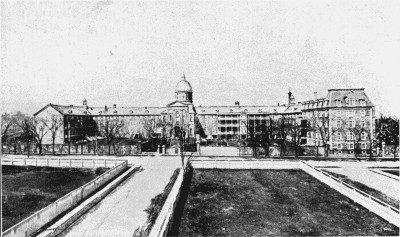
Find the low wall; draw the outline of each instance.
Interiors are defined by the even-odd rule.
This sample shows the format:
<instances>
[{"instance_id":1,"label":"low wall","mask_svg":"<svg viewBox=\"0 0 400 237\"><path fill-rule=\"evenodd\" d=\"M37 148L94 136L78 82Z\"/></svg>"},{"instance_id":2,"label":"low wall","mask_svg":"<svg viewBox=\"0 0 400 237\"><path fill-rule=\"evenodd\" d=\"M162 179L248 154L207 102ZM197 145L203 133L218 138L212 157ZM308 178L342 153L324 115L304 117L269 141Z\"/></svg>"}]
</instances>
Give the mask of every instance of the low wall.
<instances>
[{"instance_id":1,"label":"low wall","mask_svg":"<svg viewBox=\"0 0 400 237\"><path fill-rule=\"evenodd\" d=\"M84 185L74 190L60 198L51 204L38 211L12 227L3 232L1 236L30 236L42 227L67 210L71 208L84 199L96 191L100 187L118 175L127 168L128 162L126 161L121 163L114 168L107 171L103 174L95 179Z\"/></svg>"},{"instance_id":2,"label":"low wall","mask_svg":"<svg viewBox=\"0 0 400 237\"><path fill-rule=\"evenodd\" d=\"M9 156L3 156L1 159L3 165L26 166L52 167L58 167L63 168L61 167L78 168L98 168L96 167L112 168L124 162L126 160L114 159L110 159L90 158L92 159L86 157L81 159L77 158L59 157L61 158L51 157L46 158L42 157L38 158L39 157L30 157L32 158Z\"/></svg>"},{"instance_id":3,"label":"low wall","mask_svg":"<svg viewBox=\"0 0 400 237\"><path fill-rule=\"evenodd\" d=\"M177 205L185 175L184 169L180 169L180 172L162 208L150 232L149 237L167 236L167 235L172 218L173 220L173 215ZM188 163L186 163L186 167L188 167Z\"/></svg>"},{"instance_id":4,"label":"low wall","mask_svg":"<svg viewBox=\"0 0 400 237\"><path fill-rule=\"evenodd\" d=\"M210 160L192 159L191 163L194 169L300 169L301 162L297 161L292 161L270 160L225 160L227 159L219 160Z\"/></svg>"}]
</instances>

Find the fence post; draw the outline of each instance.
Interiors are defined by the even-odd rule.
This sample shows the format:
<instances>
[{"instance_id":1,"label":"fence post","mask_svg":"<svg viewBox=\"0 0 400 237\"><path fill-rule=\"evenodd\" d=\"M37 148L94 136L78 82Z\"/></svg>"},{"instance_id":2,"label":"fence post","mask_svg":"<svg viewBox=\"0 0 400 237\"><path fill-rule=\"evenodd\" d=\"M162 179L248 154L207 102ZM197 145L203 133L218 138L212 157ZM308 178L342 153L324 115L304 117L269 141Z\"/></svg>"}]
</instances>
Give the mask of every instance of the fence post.
<instances>
[{"instance_id":1,"label":"fence post","mask_svg":"<svg viewBox=\"0 0 400 237\"><path fill-rule=\"evenodd\" d=\"M81 159L81 163L82 169L84 167L83 163L83 159Z\"/></svg>"},{"instance_id":2,"label":"fence post","mask_svg":"<svg viewBox=\"0 0 400 237\"><path fill-rule=\"evenodd\" d=\"M71 158L69 159L70 167L72 167L72 159Z\"/></svg>"},{"instance_id":3,"label":"fence post","mask_svg":"<svg viewBox=\"0 0 400 237\"><path fill-rule=\"evenodd\" d=\"M38 158L36 156L35 160L36 168L38 165Z\"/></svg>"},{"instance_id":4,"label":"fence post","mask_svg":"<svg viewBox=\"0 0 400 237\"><path fill-rule=\"evenodd\" d=\"M13 157L11 157L11 165L13 165Z\"/></svg>"},{"instance_id":5,"label":"fence post","mask_svg":"<svg viewBox=\"0 0 400 237\"><path fill-rule=\"evenodd\" d=\"M106 168L107 167L106 164L106 159L104 159L104 167Z\"/></svg>"},{"instance_id":6,"label":"fence post","mask_svg":"<svg viewBox=\"0 0 400 237\"><path fill-rule=\"evenodd\" d=\"M93 168L95 168L95 159L93 159Z\"/></svg>"},{"instance_id":7,"label":"fence post","mask_svg":"<svg viewBox=\"0 0 400 237\"><path fill-rule=\"evenodd\" d=\"M115 168L117 165L117 160L115 160Z\"/></svg>"},{"instance_id":8,"label":"fence post","mask_svg":"<svg viewBox=\"0 0 400 237\"><path fill-rule=\"evenodd\" d=\"M27 158L24 158L24 164L26 167L27 159Z\"/></svg>"},{"instance_id":9,"label":"fence post","mask_svg":"<svg viewBox=\"0 0 400 237\"><path fill-rule=\"evenodd\" d=\"M58 162L59 160L58 164L59 162L59 167L61 167L61 159L59 157Z\"/></svg>"},{"instance_id":10,"label":"fence post","mask_svg":"<svg viewBox=\"0 0 400 237\"><path fill-rule=\"evenodd\" d=\"M47 166L49 166L49 158L47 158Z\"/></svg>"}]
</instances>

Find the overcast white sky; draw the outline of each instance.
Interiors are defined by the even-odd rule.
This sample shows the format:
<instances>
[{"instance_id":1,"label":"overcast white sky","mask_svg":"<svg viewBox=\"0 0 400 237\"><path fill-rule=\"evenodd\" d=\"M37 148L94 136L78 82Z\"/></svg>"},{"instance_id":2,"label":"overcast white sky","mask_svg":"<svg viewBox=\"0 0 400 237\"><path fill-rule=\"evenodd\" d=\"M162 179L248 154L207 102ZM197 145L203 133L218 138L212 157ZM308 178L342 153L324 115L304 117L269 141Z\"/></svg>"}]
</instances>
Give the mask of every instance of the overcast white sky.
<instances>
[{"instance_id":1,"label":"overcast white sky","mask_svg":"<svg viewBox=\"0 0 400 237\"><path fill-rule=\"evenodd\" d=\"M326 96L328 88L364 88L377 107L377 111L400 116L400 13L400 1L347 1L279 1L221 2L87 2L2 2L1 19L1 48L2 54L1 87L2 111L34 113L48 103L81 105L83 97L88 100L89 105L100 106L115 104L119 106L163 106L173 100L175 86L184 72L194 88L194 105L233 105L236 100L247 105L273 105L278 102L287 104L287 94L289 87L298 101L313 99L313 92L317 91L320 96Z\"/></svg>"}]
</instances>

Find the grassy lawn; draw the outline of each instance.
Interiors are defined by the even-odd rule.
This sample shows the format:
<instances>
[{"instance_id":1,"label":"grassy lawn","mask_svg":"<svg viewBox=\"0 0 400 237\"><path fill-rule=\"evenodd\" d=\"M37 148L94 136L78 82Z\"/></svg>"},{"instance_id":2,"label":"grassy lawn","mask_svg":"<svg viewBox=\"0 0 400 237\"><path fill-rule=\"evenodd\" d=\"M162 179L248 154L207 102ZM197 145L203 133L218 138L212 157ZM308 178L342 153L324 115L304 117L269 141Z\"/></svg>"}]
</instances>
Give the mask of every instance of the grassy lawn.
<instances>
[{"instance_id":1,"label":"grassy lawn","mask_svg":"<svg viewBox=\"0 0 400 237\"><path fill-rule=\"evenodd\" d=\"M399 176L399 170L381 170L384 172L394 175Z\"/></svg>"},{"instance_id":2,"label":"grassy lawn","mask_svg":"<svg viewBox=\"0 0 400 237\"><path fill-rule=\"evenodd\" d=\"M18 223L30 215L50 204L64 195L92 180L106 171L107 169L103 168L91 169L63 168L23 166L2 166L2 217L3 231Z\"/></svg>"},{"instance_id":3,"label":"grassy lawn","mask_svg":"<svg viewBox=\"0 0 400 237\"><path fill-rule=\"evenodd\" d=\"M347 176L329 171L325 170L322 171L324 171L339 179L368 194L372 196L385 202L394 207L399 208L400 201L387 196L387 195L377 190L365 185L362 183L354 181L348 178Z\"/></svg>"},{"instance_id":4,"label":"grassy lawn","mask_svg":"<svg viewBox=\"0 0 400 237\"><path fill-rule=\"evenodd\" d=\"M225 170L195 170L193 176L188 198L184 209L179 232L179 236L212 236L216 235L247 236L298 236L345 235L349 236L360 235L399 235L399 229L337 192L302 171L290 170L239 171Z\"/></svg>"}]
</instances>

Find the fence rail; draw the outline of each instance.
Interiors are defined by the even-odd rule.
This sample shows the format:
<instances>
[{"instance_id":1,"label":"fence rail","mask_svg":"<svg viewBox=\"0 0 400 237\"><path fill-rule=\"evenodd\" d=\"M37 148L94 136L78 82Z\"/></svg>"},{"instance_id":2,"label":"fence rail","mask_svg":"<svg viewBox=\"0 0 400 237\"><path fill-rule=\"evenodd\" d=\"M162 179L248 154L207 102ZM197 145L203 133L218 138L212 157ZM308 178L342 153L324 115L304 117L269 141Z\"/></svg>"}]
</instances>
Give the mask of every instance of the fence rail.
<instances>
[{"instance_id":1,"label":"fence rail","mask_svg":"<svg viewBox=\"0 0 400 237\"><path fill-rule=\"evenodd\" d=\"M59 167L82 168L98 168L96 167L112 168L117 166L126 160L110 159L92 159L88 158L83 159L71 158L51 158L53 157L45 158L40 158L34 157L36 158L9 157L3 156L1 159L3 165L27 166L53 167Z\"/></svg>"}]
</instances>

